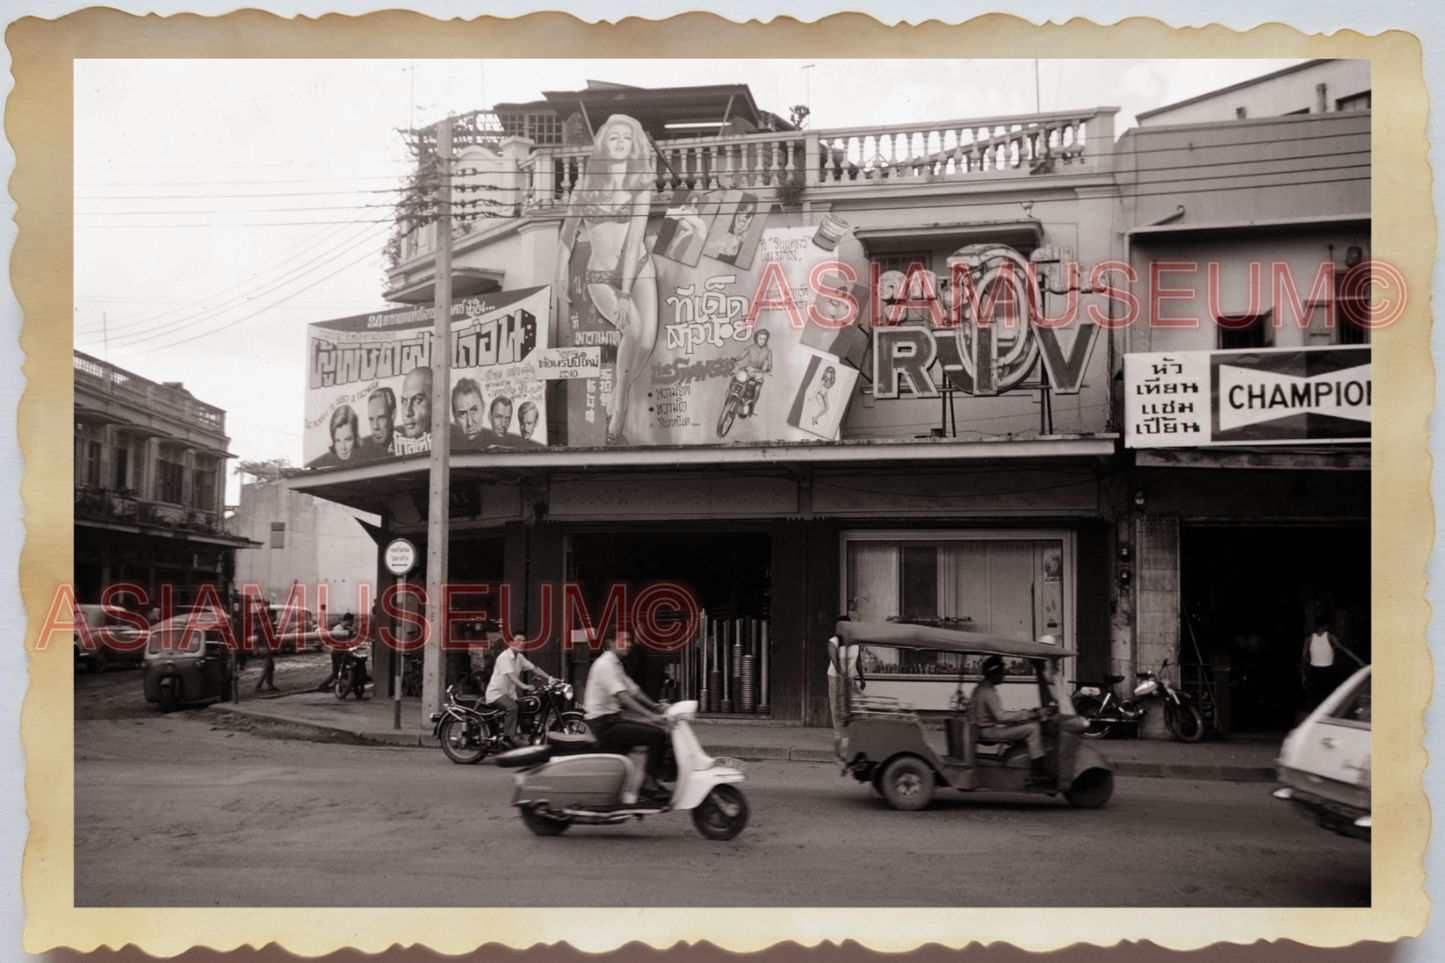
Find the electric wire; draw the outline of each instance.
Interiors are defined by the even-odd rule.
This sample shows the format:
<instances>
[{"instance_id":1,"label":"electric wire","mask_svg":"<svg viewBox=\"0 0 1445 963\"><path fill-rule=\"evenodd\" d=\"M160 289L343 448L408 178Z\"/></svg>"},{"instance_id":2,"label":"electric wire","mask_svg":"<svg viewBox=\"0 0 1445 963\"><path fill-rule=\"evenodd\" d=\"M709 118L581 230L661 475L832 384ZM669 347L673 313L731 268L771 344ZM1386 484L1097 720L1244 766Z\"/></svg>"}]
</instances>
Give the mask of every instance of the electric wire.
<instances>
[{"instance_id":1,"label":"electric wire","mask_svg":"<svg viewBox=\"0 0 1445 963\"><path fill-rule=\"evenodd\" d=\"M172 322L159 331L139 334L121 338L121 345L115 346L124 351L146 342L152 341L159 337L169 337L208 321L215 320L218 312L213 310L203 317ZM377 252L369 247L363 256L349 261L336 271L305 286L299 290L304 291L354 265L376 256ZM364 237L326 258L322 263L329 263L363 243L369 245L380 238L378 236ZM270 309L269 304L239 319L227 322L196 337L205 336L227 329L240 321ZM196 338L192 337L162 344L138 353L186 343ZM280 279L274 284L281 284L293 279Z\"/></svg>"}]
</instances>

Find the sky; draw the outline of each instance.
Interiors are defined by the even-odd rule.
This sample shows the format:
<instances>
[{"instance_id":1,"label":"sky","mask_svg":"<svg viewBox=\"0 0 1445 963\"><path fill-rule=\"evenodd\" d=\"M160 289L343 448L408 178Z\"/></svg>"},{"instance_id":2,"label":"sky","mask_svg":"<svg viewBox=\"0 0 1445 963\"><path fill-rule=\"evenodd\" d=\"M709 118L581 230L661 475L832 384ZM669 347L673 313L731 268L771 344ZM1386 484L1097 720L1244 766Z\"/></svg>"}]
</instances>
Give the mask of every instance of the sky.
<instances>
[{"instance_id":1,"label":"sky","mask_svg":"<svg viewBox=\"0 0 1445 963\"><path fill-rule=\"evenodd\" d=\"M646 87L747 83L760 107L786 117L794 104L810 105L809 128L823 129L1117 106L1116 135L1135 125L1135 114L1280 69L1299 60L1049 60L845 61L805 60L366 61L362 60L80 60L75 61L74 346L154 381L181 381L198 399L226 410L231 453L246 459L286 458L300 465L307 323L387 308L382 248L390 228L390 202L411 164L400 130L501 103L540 99L542 90L573 90L594 79ZM239 479L229 476L227 502L239 500Z\"/></svg>"}]
</instances>

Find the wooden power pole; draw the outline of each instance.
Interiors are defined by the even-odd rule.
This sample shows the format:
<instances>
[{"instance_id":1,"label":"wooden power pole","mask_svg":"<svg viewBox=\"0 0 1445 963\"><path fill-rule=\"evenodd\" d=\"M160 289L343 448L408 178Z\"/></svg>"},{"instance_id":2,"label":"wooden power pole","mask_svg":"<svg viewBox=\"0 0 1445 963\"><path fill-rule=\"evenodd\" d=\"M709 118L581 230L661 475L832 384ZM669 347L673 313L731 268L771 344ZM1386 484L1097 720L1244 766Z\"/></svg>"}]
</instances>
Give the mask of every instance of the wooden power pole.
<instances>
[{"instance_id":1,"label":"wooden power pole","mask_svg":"<svg viewBox=\"0 0 1445 963\"><path fill-rule=\"evenodd\" d=\"M450 353L452 248L451 203L451 117L436 124L436 160L439 181L435 265L434 329L431 358L433 375L432 382L426 582L426 617L430 632L423 656L422 727L428 726L430 714L441 710L445 679L444 653L441 648L443 625L442 588L447 580L449 547L449 465L451 365Z\"/></svg>"}]
</instances>

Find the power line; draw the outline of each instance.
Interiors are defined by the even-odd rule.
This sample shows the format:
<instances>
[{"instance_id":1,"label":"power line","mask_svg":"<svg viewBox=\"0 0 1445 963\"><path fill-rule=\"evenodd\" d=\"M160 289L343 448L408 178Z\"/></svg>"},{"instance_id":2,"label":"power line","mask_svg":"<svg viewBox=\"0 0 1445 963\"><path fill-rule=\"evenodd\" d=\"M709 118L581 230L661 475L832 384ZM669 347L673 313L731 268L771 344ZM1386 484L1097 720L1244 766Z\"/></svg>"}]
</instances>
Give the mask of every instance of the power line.
<instances>
[{"instance_id":1,"label":"power line","mask_svg":"<svg viewBox=\"0 0 1445 963\"><path fill-rule=\"evenodd\" d=\"M264 289L266 282L250 278L205 296L192 299L190 304L156 313L148 310L123 315L119 320L127 323L117 325L122 330L147 321L153 321L179 310L198 308L205 302L219 300L231 296L233 292L248 293L244 289L256 282ZM344 225L338 228L323 232L317 237L291 246L263 263L268 265L275 261L278 265L287 263L293 252L313 249L351 225ZM352 241L367 233L368 229L364 229L361 233L353 236ZM331 246L334 251L347 242ZM297 269L295 265L290 265L290 272ZM271 270L269 266L257 273Z\"/></svg>"},{"instance_id":2,"label":"power line","mask_svg":"<svg viewBox=\"0 0 1445 963\"><path fill-rule=\"evenodd\" d=\"M207 312L198 318L185 319L163 325L161 330L153 332L140 332L129 336L124 348L151 341L159 337L168 337L213 319L222 312L234 310L235 305ZM329 263L363 243L370 244L379 238L372 236L362 236L338 250L332 256L325 259L322 263ZM341 270L374 256L379 252L369 249L364 256L349 262ZM272 287L283 284L296 279L283 277L272 283ZM302 288L303 291L315 286L323 278ZM257 291L257 297L270 291ZM215 330L220 330L231 325L227 324ZM186 343L185 340L173 343ZM338 271L326 277L334 276ZM269 310L268 306L260 310Z\"/></svg>"},{"instance_id":3,"label":"power line","mask_svg":"<svg viewBox=\"0 0 1445 963\"><path fill-rule=\"evenodd\" d=\"M122 350L126 357L133 357L159 350L166 348L171 348L203 338L211 336L258 315L270 308L261 308L254 312L226 323L215 329L197 334L189 338L174 342L127 353ZM360 263L367 258L363 257L352 261L326 276L301 289L306 290Z\"/></svg>"}]
</instances>

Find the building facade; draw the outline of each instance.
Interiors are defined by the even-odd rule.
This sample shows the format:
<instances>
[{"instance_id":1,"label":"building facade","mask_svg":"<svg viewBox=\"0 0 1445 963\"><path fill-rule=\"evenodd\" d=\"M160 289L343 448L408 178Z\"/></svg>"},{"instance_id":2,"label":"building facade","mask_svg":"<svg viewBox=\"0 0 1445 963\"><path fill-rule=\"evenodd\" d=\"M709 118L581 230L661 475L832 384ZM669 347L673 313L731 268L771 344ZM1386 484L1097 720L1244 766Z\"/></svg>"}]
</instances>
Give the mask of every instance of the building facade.
<instances>
[{"instance_id":1,"label":"building facade","mask_svg":"<svg viewBox=\"0 0 1445 963\"><path fill-rule=\"evenodd\" d=\"M1156 652L1179 654L1178 595L1163 598L1143 567L1171 557L1140 542L1160 517L1196 516L1163 496L1181 477L1124 448L1125 355L1186 348L1129 328L1126 274L1150 278L1145 260L1167 254L1160 226L1225 215L1181 188L1209 172L1208 161L1173 155L1180 128L1167 128L1149 155L1138 131L1115 143L1113 108L872 128L679 135L668 116L723 125L733 107L710 88L609 92L605 111L584 95L562 138L543 145L479 122L456 144L450 536L450 580L488 585L475 604L497 614L506 584L512 626L540 639L539 664L581 680L587 662L580 608L598 617L622 589L634 600L659 583L683 584L699 607L696 631L673 651L648 653L635 667L648 690L709 699L705 707L812 725L827 723L826 643L837 617L910 621L1054 642L1075 651L1071 678L1157 667ZM432 312L404 309L312 325L308 473L288 485L378 515L385 534L426 539L428 437L416 421ZM947 708L959 669L881 650L870 654L870 690L930 710ZM435 291L436 221L418 220L399 241L389 298L429 305ZM1323 231L1344 253L1368 234L1367 205ZM1314 228L1244 231L1271 249L1292 245L1307 259ZM1322 183L1349 180L1326 159L1313 191L1283 202L1306 225ZM1256 210L1282 181L1265 162L1239 206ZM1258 128L1259 144L1221 161L1268 153L1271 129ZM1367 113L1323 136L1357 137ZM520 428L523 402L545 431ZM1147 621L1174 604L1173 629ZM1345 185L1332 212L1358 200Z\"/></svg>"},{"instance_id":2,"label":"building facade","mask_svg":"<svg viewBox=\"0 0 1445 963\"><path fill-rule=\"evenodd\" d=\"M74 353L75 399L75 586L78 600L98 603L106 586L124 582L143 588L150 604L159 604L161 585L174 586L176 605L192 601L203 584L213 586L224 601L234 573L235 549L251 547L252 541L226 531L223 515L226 452L225 411L195 399L180 383L156 383L78 351ZM138 605L137 598L124 598L116 604Z\"/></svg>"},{"instance_id":3,"label":"building facade","mask_svg":"<svg viewBox=\"0 0 1445 963\"><path fill-rule=\"evenodd\" d=\"M374 600L378 547L362 522L376 524L376 516L358 514L339 504L306 495L266 477L253 476L242 484L239 504L226 522L227 530L260 546L237 556L234 581L238 591L246 585L257 585L272 604L284 604L296 586L304 587L306 608L315 609L320 585L326 584L329 614L357 613L358 589Z\"/></svg>"}]
</instances>

